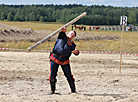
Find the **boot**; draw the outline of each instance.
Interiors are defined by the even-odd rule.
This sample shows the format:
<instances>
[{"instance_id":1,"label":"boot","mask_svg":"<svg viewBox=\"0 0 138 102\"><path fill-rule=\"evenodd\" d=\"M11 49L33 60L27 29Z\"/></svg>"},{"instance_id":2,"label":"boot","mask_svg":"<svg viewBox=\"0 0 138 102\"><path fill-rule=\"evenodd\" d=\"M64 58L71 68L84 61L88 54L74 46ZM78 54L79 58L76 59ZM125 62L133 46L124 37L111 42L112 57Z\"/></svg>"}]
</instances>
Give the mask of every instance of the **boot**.
<instances>
[{"instance_id":1,"label":"boot","mask_svg":"<svg viewBox=\"0 0 138 102\"><path fill-rule=\"evenodd\" d=\"M51 89L51 91L47 94L50 95L55 94L55 83L50 83Z\"/></svg>"},{"instance_id":2,"label":"boot","mask_svg":"<svg viewBox=\"0 0 138 102\"><path fill-rule=\"evenodd\" d=\"M69 82L70 87L71 89L71 93L76 93L75 83L73 82Z\"/></svg>"}]
</instances>

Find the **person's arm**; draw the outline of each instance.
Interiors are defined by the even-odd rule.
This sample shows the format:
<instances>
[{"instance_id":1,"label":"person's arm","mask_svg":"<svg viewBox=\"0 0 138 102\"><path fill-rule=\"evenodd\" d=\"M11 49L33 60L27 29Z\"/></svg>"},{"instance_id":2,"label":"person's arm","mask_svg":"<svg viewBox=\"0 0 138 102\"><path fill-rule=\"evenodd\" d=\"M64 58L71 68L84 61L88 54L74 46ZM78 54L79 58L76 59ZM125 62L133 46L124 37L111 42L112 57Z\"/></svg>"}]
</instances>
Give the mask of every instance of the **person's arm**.
<instances>
[{"instance_id":1,"label":"person's arm","mask_svg":"<svg viewBox=\"0 0 138 102\"><path fill-rule=\"evenodd\" d=\"M76 49L72 51L73 54L78 55L79 55L79 51L80 50Z\"/></svg>"},{"instance_id":2,"label":"person's arm","mask_svg":"<svg viewBox=\"0 0 138 102\"><path fill-rule=\"evenodd\" d=\"M65 32L67 31L66 27L62 27L61 26L62 30L59 34L58 39L63 39L66 34Z\"/></svg>"},{"instance_id":3,"label":"person's arm","mask_svg":"<svg viewBox=\"0 0 138 102\"><path fill-rule=\"evenodd\" d=\"M67 31L66 27L60 27L62 28L62 32L66 32Z\"/></svg>"}]
</instances>

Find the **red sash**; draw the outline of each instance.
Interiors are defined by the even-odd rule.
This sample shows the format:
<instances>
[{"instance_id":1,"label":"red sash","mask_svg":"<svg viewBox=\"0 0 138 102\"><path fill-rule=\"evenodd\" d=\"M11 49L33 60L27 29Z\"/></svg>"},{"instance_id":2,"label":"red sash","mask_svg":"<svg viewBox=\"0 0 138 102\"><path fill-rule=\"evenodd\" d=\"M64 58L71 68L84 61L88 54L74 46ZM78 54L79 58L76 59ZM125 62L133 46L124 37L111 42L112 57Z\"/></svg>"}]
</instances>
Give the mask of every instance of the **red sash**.
<instances>
[{"instance_id":1,"label":"red sash","mask_svg":"<svg viewBox=\"0 0 138 102\"><path fill-rule=\"evenodd\" d=\"M69 64L69 60L61 61L57 59L53 56L53 54L51 54L51 57L50 55L49 59L60 65L64 65Z\"/></svg>"}]
</instances>

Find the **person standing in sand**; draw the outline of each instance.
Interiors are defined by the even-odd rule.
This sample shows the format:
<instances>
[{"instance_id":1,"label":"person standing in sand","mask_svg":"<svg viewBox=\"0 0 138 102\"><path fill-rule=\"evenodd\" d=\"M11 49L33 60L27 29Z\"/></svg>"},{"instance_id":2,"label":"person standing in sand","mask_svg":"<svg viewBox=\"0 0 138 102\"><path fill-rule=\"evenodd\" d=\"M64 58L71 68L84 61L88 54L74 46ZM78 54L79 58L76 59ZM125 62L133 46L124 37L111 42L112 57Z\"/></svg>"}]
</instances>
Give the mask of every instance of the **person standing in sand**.
<instances>
[{"instance_id":1,"label":"person standing in sand","mask_svg":"<svg viewBox=\"0 0 138 102\"><path fill-rule=\"evenodd\" d=\"M49 58L50 60L50 71L51 71L49 79L51 89L50 93L47 93L50 95L55 94L56 85L55 85L57 81L56 77L57 75L59 65L60 65L68 82L71 89L71 93L76 93L75 82L74 84L75 79L73 78L73 74L72 76L70 65L69 62L69 58L73 52L74 55L79 55L79 51L80 50L76 49L76 45L75 44L72 40L76 37L76 33L75 31L71 31L66 35L65 31L66 32L67 31L66 27L62 27L61 26L62 30L59 34L54 47L52 52L51 53Z\"/></svg>"}]
</instances>

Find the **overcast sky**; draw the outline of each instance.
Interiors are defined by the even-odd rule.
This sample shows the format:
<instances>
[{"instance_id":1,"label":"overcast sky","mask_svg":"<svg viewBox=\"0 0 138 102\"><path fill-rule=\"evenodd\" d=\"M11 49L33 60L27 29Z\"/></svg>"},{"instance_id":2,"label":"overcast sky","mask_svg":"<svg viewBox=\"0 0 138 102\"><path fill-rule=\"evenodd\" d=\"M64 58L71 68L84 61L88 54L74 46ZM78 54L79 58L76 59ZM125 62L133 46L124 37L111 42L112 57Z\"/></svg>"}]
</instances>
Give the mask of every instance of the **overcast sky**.
<instances>
[{"instance_id":1,"label":"overcast sky","mask_svg":"<svg viewBox=\"0 0 138 102\"><path fill-rule=\"evenodd\" d=\"M53 5L58 4L58 5L60 4L64 5L65 4L80 4L89 6L94 5L101 5L110 6L108 5L114 6L121 7L119 6L124 7L135 7L137 6L138 8L138 0L0 0L0 4L6 4L10 5L11 4L16 5L14 4L18 5L23 4L23 5L30 4L30 5L35 4L44 4L42 5L49 4L55 4Z\"/></svg>"}]
</instances>

